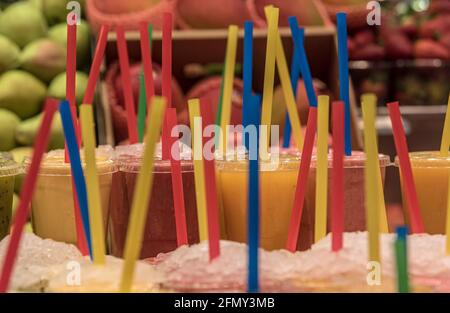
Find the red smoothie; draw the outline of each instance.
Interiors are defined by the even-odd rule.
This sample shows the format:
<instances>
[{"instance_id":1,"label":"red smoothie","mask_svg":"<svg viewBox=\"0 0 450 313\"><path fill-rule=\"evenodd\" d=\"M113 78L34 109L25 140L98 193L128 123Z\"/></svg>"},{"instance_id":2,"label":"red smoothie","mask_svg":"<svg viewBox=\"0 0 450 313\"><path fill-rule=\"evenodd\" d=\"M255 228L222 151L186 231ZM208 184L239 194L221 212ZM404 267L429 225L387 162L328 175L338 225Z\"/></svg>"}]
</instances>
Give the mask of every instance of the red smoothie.
<instances>
[{"instance_id":1,"label":"red smoothie","mask_svg":"<svg viewBox=\"0 0 450 313\"><path fill-rule=\"evenodd\" d=\"M140 258L153 257L160 253L168 252L177 249L177 242L170 165L170 160L163 160L155 157L153 188L149 205ZM132 200L138 175L142 161L141 157L126 155L118 156L118 163L119 171L113 175L111 195L110 219L111 254L122 258L124 249ZM189 160L182 160L181 163L188 235L189 244L198 243L199 239L197 219L193 163Z\"/></svg>"}]
</instances>

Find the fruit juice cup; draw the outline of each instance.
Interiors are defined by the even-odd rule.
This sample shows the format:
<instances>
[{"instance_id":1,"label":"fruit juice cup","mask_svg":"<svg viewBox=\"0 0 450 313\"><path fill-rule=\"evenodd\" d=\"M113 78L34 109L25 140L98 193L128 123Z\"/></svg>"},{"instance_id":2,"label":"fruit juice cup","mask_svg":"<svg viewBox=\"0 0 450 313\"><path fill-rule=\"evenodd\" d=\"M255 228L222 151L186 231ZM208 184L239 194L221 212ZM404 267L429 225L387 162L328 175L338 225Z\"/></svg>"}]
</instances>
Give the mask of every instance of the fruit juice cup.
<instances>
[{"instance_id":1,"label":"fruit juice cup","mask_svg":"<svg viewBox=\"0 0 450 313\"><path fill-rule=\"evenodd\" d=\"M10 225L12 214L12 207L14 191L15 178L21 171L21 166L14 162L12 156L8 153L0 152L0 241L9 233Z\"/></svg>"},{"instance_id":2,"label":"fruit juice cup","mask_svg":"<svg viewBox=\"0 0 450 313\"><path fill-rule=\"evenodd\" d=\"M32 209L32 223L35 234L45 239L47 238L72 244L76 244L77 240L74 210L74 201L72 187L72 179L70 163L64 161L64 150L55 150L47 153L42 161L37 181L36 189L32 199L31 207ZM97 168L99 180L101 201L102 206L105 230L107 229L108 214L112 179L112 176L116 169L115 164L111 157L111 153L106 146L105 148L97 148ZM29 165L30 160L26 159L25 166Z\"/></svg>"},{"instance_id":3,"label":"fruit juice cup","mask_svg":"<svg viewBox=\"0 0 450 313\"><path fill-rule=\"evenodd\" d=\"M155 156L153 178L153 187L150 200L148 204L148 212L140 257L141 259L153 257L160 253L169 252L177 248L177 241L171 177L171 167L170 160L162 160L160 156ZM117 155L118 172L114 174L111 197L110 218L111 216L110 227L111 251L114 256L122 257L124 250L130 213L135 186L142 162L142 149L129 148L130 155L123 152L128 148L121 147L122 151ZM181 165L188 237L189 244L198 243L199 238L197 218L193 161L182 159Z\"/></svg>"},{"instance_id":4,"label":"fruit juice cup","mask_svg":"<svg viewBox=\"0 0 450 313\"><path fill-rule=\"evenodd\" d=\"M365 153L358 151L353 151L352 156L344 156L344 231L349 232L362 231L366 230L366 219L364 179L364 173L366 158ZM312 205L306 208L310 211L304 212L304 218L301 227L312 227L307 233L312 236L308 239L311 245L314 241L315 198L316 172L316 156L313 156L311 167L311 174L309 178L309 182L307 196L307 200ZM328 175L328 188L327 203L328 208L327 219L328 231L331 231L331 208L333 199L332 186L332 177L333 173L332 164L332 153L330 152L328 159L328 164L329 168ZM390 157L380 154L379 159L382 180L384 185L385 172L386 168L390 163Z\"/></svg>"},{"instance_id":5,"label":"fruit juice cup","mask_svg":"<svg viewBox=\"0 0 450 313\"><path fill-rule=\"evenodd\" d=\"M413 152L409 154L420 210L426 232L432 234L445 234L448 191L448 178L450 166L450 156L440 156L439 151L425 151L423 152ZM401 182L403 198L404 217L409 225L409 215L403 189L403 183L401 178ZM396 158L395 163L398 167L398 158Z\"/></svg>"},{"instance_id":6,"label":"fruit juice cup","mask_svg":"<svg viewBox=\"0 0 450 313\"><path fill-rule=\"evenodd\" d=\"M289 224L294 199L300 160L299 155L280 154L278 161L260 161L260 246L267 250L284 249L286 244ZM239 242L247 242L248 180L248 160L234 160L217 160L216 164L220 190L220 196L223 206L227 239ZM305 237L301 229L300 240Z\"/></svg>"}]
</instances>

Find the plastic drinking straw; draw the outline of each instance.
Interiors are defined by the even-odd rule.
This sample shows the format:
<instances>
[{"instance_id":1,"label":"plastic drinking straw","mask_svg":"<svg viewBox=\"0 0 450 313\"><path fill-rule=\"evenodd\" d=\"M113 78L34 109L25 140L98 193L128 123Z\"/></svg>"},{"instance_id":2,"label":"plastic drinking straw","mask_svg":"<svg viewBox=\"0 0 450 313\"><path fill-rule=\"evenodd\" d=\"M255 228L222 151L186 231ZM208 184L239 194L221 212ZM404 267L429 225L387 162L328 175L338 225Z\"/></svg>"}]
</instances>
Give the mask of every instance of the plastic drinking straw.
<instances>
[{"instance_id":1,"label":"plastic drinking straw","mask_svg":"<svg viewBox=\"0 0 450 313\"><path fill-rule=\"evenodd\" d=\"M368 232L369 254L369 262L372 261L380 262L380 253L379 232L380 228L379 207L379 186L377 178L377 172L380 171L378 158L377 155L377 144L375 124L375 118L376 102L370 101L363 101L361 105L363 114L364 126L364 148L366 156L365 166L364 170L365 186L366 223Z\"/></svg>"},{"instance_id":2,"label":"plastic drinking straw","mask_svg":"<svg viewBox=\"0 0 450 313\"><path fill-rule=\"evenodd\" d=\"M206 218L207 215L206 208L205 181L203 162L202 132L203 129L200 115L200 103L198 99L190 99L188 102L189 113L192 136L193 163L194 169L194 177L196 197L197 211L197 216L200 242L208 239L207 221ZM201 123L196 123L197 120Z\"/></svg>"},{"instance_id":3,"label":"plastic drinking straw","mask_svg":"<svg viewBox=\"0 0 450 313\"><path fill-rule=\"evenodd\" d=\"M151 110L148 119L148 125L152 125L152 127L148 127L144 141L144 152L142 166L137 179L136 188L133 195L132 206L124 252L124 264L121 277L120 288L120 292L130 292L133 279L135 264L141 249L144 229L148 211L147 206L151 197L153 181L154 153L156 144L159 139L163 118L166 107L165 98L155 96L152 100Z\"/></svg>"},{"instance_id":4,"label":"plastic drinking straw","mask_svg":"<svg viewBox=\"0 0 450 313\"><path fill-rule=\"evenodd\" d=\"M332 184L331 188L333 196L331 206L331 221L332 243L332 251L336 252L342 249L343 245L344 217L344 170L343 166L344 154L344 103L341 101L334 101L332 105L332 113L333 149L333 163L332 165L333 169Z\"/></svg>"},{"instance_id":5,"label":"plastic drinking straw","mask_svg":"<svg viewBox=\"0 0 450 313\"><path fill-rule=\"evenodd\" d=\"M251 100L252 94L252 83L253 49L253 22L247 20L244 24L244 33L243 56L243 98L242 119L242 123L244 128L248 125L251 118L252 110L252 104ZM244 133L244 141L246 149L249 150L249 137L247 133Z\"/></svg>"},{"instance_id":6,"label":"plastic drinking straw","mask_svg":"<svg viewBox=\"0 0 450 313\"><path fill-rule=\"evenodd\" d=\"M444 126L442 134L441 142L440 151L441 156L448 156L450 147L450 111L449 113L450 105L450 92L449 94L448 102L447 106L447 110L445 118Z\"/></svg>"},{"instance_id":7,"label":"plastic drinking straw","mask_svg":"<svg viewBox=\"0 0 450 313\"><path fill-rule=\"evenodd\" d=\"M100 194L100 187L96 161L95 148L96 148L95 131L95 127L93 115L93 107L89 104L84 104L80 106L80 114L82 133L82 137L84 145L85 172L89 212L89 217L91 233L92 252L94 264L101 265L105 264L105 253L106 255L105 241L104 220Z\"/></svg>"},{"instance_id":8,"label":"plastic drinking straw","mask_svg":"<svg viewBox=\"0 0 450 313\"><path fill-rule=\"evenodd\" d=\"M276 8L271 7L267 15L268 25L268 29L265 64L263 90L262 105L261 116L261 125L269 130L271 125L271 121L273 97L274 80L277 45L277 34L279 10ZM263 147L269 147L270 138L270 134L267 130L267 141Z\"/></svg>"},{"instance_id":9,"label":"plastic drinking straw","mask_svg":"<svg viewBox=\"0 0 450 313\"><path fill-rule=\"evenodd\" d=\"M300 167L298 174L295 196L288 231L288 237L286 247L286 249L292 252L296 251L303 209L307 186L311 160L314 143L314 139L316 134L317 122L317 107L310 106L309 111L304 143L301 156Z\"/></svg>"},{"instance_id":10,"label":"plastic drinking straw","mask_svg":"<svg viewBox=\"0 0 450 313\"><path fill-rule=\"evenodd\" d=\"M316 186L315 201L316 205L315 210L315 230L314 241L317 242L326 236L327 230L327 203L328 181L328 141L329 109L329 97L324 95L318 96L318 115L317 138L317 153L316 176Z\"/></svg>"},{"instance_id":11,"label":"plastic drinking straw","mask_svg":"<svg viewBox=\"0 0 450 313\"><path fill-rule=\"evenodd\" d=\"M144 70L145 84L145 94L147 95L148 105L150 105L152 97L154 96L155 92L154 88L153 69L151 52L152 38L152 26L146 22L142 22L139 24L140 36L140 40L141 56Z\"/></svg>"},{"instance_id":12,"label":"plastic drinking straw","mask_svg":"<svg viewBox=\"0 0 450 313\"><path fill-rule=\"evenodd\" d=\"M450 182L448 185L447 204L446 224L446 254L449 255L450 255Z\"/></svg>"},{"instance_id":13,"label":"plastic drinking straw","mask_svg":"<svg viewBox=\"0 0 450 313\"><path fill-rule=\"evenodd\" d=\"M297 108L296 102L293 91L291 87L291 82L289 72L281 38L277 31L277 39L276 62L277 66L282 88L286 103L290 121L294 135L294 138L298 149L302 149L303 145L303 139L301 126Z\"/></svg>"},{"instance_id":14,"label":"plastic drinking straw","mask_svg":"<svg viewBox=\"0 0 450 313\"><path fill-rule=\"evenodd\" d=\"M0 286L0 293L5 293L8 289L11 276L14 266L18 251L19 244L23 233L24 226L28 219L31 200L33 195L42 158L47 148L53 117L57 109L58 103L52 99L47 99L44 109L44 116L37 134L30 167L24 180L22 189L20 194L18 206L12 222L12 228L6 252L3 259L3 263L1 267Z\"/></svg>"},{"instance_id":15,"label":"plastic drinking straw","mask_svg":"<svg viewBox=\"0 0 450 313\"><path fill-rule=\"evenodd\" d=\"M297 99L297 88L300 71L299 64L299 57L294 44L291 65L290 72L290 76L291 86L295 99ZM286 112L285 119L285 124L283 134L283 148L289 148L291 140L291 132L292 130L288 112ZM301 29L301 33L303 34L303 29Z\"/></svg>"},{"instance_id":16,"label":"plastic drinking straw","mask_svg":"<svg viewBox=\"0 0 450 313\"><path fill-rule=\"evenodd\" d=\"M316 93L314 87L312 78L305 49L304 48L304 28L299 28L296 16L292 16L288 18L295 46L297 47L294 51L299 54L299 63L301 75L302 75L309 104L312 106L317 106L318 103Z\"/></svg>"},{"instance_id":17,"label":"plastic drinking straw","mask_svg":"<svg viewBox=\"0 0 450 313\"><path fill-rule=\"evenodd\" d=\"M411 229L412 233L424 233L424 227L421 215L411 167L407 143L398 102L392 102L387 104L393 130L394 141L398 156L400 168L400 174L401 174L404 186L404 191L411 222Z\"/></svg>"},{"instance_id":18,"label":"plastic drinking straw","mask_svg":"<svg viewBox=\"0 0 450 313\"><path fill-rule=\"evenodd\" d=\"M138 115L138 138L139 142L143 142L143 139L145 131L145 124L147 108L147 103L146 90L144 74L142 72L139 76L139 83L140 81L139 88L139 94Z\"/></svg>"},{"instance_id":19,"label":"plastic drinking straw","mask_svg":"<svg viewBox=\"0 0 450 313\"><path fill-rule=\"evenodd\" d=\"M379 170L377 172L376 181L378 185L377 189L378 191L378 196L379 206L378 204L379 212L379 225L381 233L389 233L387 215L386 211L384 193L383 183L381 174L381 170L379 166L380 162L379 161L378 145L376 143L375 149L376 147L376 159L378 166ZM376 108L377 98L375 94L370 93L368 94L363 94L361 97L361 103L372 103L368 105ZM375 124L375 115L372 118ZM374 109L373 113L376 114L376 109ZM375 134L375 140L376 138L376 132Z\"/></svg>"},{"instance_id":20,"label":"plastic drinking straw","mask_svg":"<svg viewBox=\"0 0 450 313\"><path fill-rule=\"evenodd\" d=\"M208 228L208 237L210 262L220 255L220 237L219 214L219 209L217 198L217 190L215 172L215 165L214 158L210 160L204 157L203 161L205 178L207 214ZM213 116L210 103L205 101L200 103L202 118L204 122L203 126L205 127L213 124ZM203 146L210 140L207 136L202 136Z\"/></svg>"},{"instance_id":21,"label":"plastic drinking straw","mask_svg":"<svg viewBox=\"0 0 450 313\"><path fill-rule=\"evenodd\" d=\"M109 25L101 25L100 31L95 51L94 56L90 70L86 89L83 101L83 103L92 104L94 100L95 87L99 76L101 64L103 60L107 39L109 29Z\"/></svg>"},{"instance_id":22,"label":"plastic drinking straw","mask_svg":"<svg viewBox=\"0 0 450 313\"><path fill-rule=\"evenodd\" d=\"M130 70L130 66L128 57L128 53L123 26L117 24L116 28L117 42L117 46L119 58L119 62L121 74L121 80L123 85L124 93L125 103L127 114L127 122L129 137L130 145L138 142L137 124L135 110L134 100L132 91Z\"/></svg>"},{"instance_id":23,"label":"plastic drinking straw","mask_svg":"<svg viewBox=\"0 0 450 313\"><path fill-rule=\"evenodd\" d=\"M259 260L258 256L259 244L259 220L260 222L259 207L260 200L259 196L260 192L259 187L259 138L260 110L260 104L261 98L258 94L252 97L252 105L251 109L252 113L249 117L249 125L257 128L257 136L255 144L256 148L249 150L249 168L248 191L248 216L247 220L248 238L248 284L247 288L248 292L259 292Z\"/></svg>"},{"instance_id":24,"label":"plastic drinking straw","mask_svg":"<svg viewBox=\"0 0 450 313\"><path fill-rule=\"evenodd\" d=\"M85 236L89 251L89 255L92 256L92 251L88 204L86 186L85 180L82 167L79 149L76 139L75 131L71 116L71 111L69 101L61 101L59 109L61 117L67 149L68 149L72 175L81 215Z\"/></svg>"},{"instance_id":25,"label":"plastic drinking straw","mask_svg":"<svg viewBox=\"0 0 450 313\"><path fill-rule=\"evenodd\" d=\"M352 153L351 134L350 98L349 91L349 79L348 58L347 35L347 30L346 13L340 12L336 14L337 22L337 28L338 54L339 76L340 98L344 102L345 106L345 153L348 157Z\"/></svg>"},{"instance_id":26,"label":"plastic drinking straw","mask_svg":"<svg viewBox=\"0 0 450 313\"><path fill-rule=\"evenodd\" d=\"M409 282L408 268L407 245L407 235L408 231L407 227L397 227L397 237L395 243L395 250L397 270L397 275L398 293L410 293Z\"/></svg>"},{"instance_id":27,"label":"plastic drinking straw","mask_svg":"<svg viewBox=\"0 0 450 313\"><path fill-rule=\"evenodd\" d=\"M183 184L180 157L178 132L176 131L177 123L177 114L175 108L168 108L166 111L165 118L166 126L169 131L169 135L171 151L170 155L171 171L172 188L174 208L177 239L178 246L187 245L188 243L188 238L186 220L186 213L185 208ZM174 129L176 132L174 138Z\"/></svg>"},{"instance_id":28,"label":"plastic drinking straw","mask_svg":"<svg viewBox=\"0 0 450 313\"><path fill-rule=\"evenodd\" d=\"M238 27L235 25L230 25L228 29L228 36L226 52L226 57L224 75L223 93L222 102L221 123L220 121L222 141L220 143L222 147L221 150L225 155L227 151L228 135L227 127L230 123L232 98L233 87L235 66L237 45L238 35Z\"/></svg>"},{"instance_id":29,"label":"plastic drinking straw","mask_svg":"<svg viewBox=\"0 0 450 313\"><path fill-rule=\"evenodd\" d=\"M163 14L162 42L162 96L165 97L168 108L172 107L172 92L171 88L172 74L172 14L167 12ZM166 129L165 125L163 125L162 134L162 155L163 159L168 160L170 159L170 137L169 130Z\"/></svg>"}]
</instances>

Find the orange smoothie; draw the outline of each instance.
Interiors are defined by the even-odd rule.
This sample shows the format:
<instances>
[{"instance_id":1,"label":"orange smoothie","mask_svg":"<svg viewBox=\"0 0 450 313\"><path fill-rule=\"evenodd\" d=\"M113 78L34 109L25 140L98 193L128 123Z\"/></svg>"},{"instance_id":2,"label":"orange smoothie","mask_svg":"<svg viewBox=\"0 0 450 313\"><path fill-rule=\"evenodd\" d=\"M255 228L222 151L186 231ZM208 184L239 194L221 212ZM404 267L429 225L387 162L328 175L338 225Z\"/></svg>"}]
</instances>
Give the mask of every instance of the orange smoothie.
<instances>
[{"instance_id":1,"label":"orange smoothie","mask_svg":"<svg viewBox=\"0 0 450 313\"><path fill-rule=\"evenodd\" d=\"M439 151L426 151L424 152L414 152L409 154L418 199L421 213L423 220L426 232L432 234L445 234L448 188L448 181L450 165L450 157L440 156ZM409 219L406 200L403 195L403 205L406 218L409 224ZM395 163L398 164L397 158Z\"/></svg>"},{"instance_id":2,"label":"orange smoothie","mask_svg":"<svg viewBox=\"0 0 450 313\"><path fill-rule=\"evenodd\" d=\"M281 249L285 247L290 217L293 204L300 160L299 156L287 155L280 155L279 162L264 161L260 161L260 243L261 247L267 250ZM247 201L248 179L248 160L241 160L225 161L217 160L217 176L224 213L226 233L229 240L241 242L247 242L247 209L248 205Z\"/></svg>"}]
</instances>

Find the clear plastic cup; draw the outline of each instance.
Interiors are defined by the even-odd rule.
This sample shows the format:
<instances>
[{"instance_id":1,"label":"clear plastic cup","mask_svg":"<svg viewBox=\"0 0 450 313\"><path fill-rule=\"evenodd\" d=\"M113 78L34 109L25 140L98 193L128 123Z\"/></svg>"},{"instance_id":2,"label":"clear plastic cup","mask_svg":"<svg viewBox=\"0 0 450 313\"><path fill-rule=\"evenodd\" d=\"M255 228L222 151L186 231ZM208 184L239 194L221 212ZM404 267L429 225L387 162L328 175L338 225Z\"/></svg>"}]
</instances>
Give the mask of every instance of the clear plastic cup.
<instances>
[{"instance_id":1,"label":"clear plastic cup","mask_svg":"<svg viewBox=\"0 0 450 313\"><path fill-rule=\"evenodd\" d=\"M364 169L365 169L366 156L364 152L354 151L351 156L344 156L344 231L349 232L362 231L366 230L366 221ZM314 237L315 198L316 172L316 158L314 155L311 166L311 174L309 180L309 188L307 198L311 205L307 208L312 210L304 213L305 217L302 221L302 227L313 227L306 233L311 234L310 242L313 243ZM330 152L328 158L328 193L327 197L328 210L327 219L328 231L331 231L331 204L333 200L333 196L331 188L332 184L333 166L332 152ZM385 172L386 167L390 165L390 160L389 156L380 154L379 159L382 180L384 185Z\"/></svg>"},{"instance_id":2,"label":"clear plastic cup","mask_svg":"<svg viewBox=\"0 0 450 313\"><path fill-rule=\"evenodd\" d=\"M148 212L140 258L146 258L153 257L160 253L175 250L177 246L176 230L172 188L170 160L162 160L158 152L154 159L153 187L148 207ZM111 252L114 256L122 257L126 240L129 218L135 186L142 162L142 145L116 147L118 170L113 177L110 212L111 219L110 224ZM193 161L182 159L181 166L188 238L190 244L199 242Z\"/></svg>"},{"instance_id":3,"label":"clear plastic cup","mask_svg":"<svg viewBox=\"0 0 450 313\"><path fill-rule=\"evenodd\" d=\"M14 192L14 188L15 178L21 171L21 166L13 161L11 154L3 152L0 152L0 240L4 238L9 232L11 219L12 215L12 205Z\"/></svg>"},{"instance_id":4,"label":"clear plastic cup","mask_svg":"<svg viewBox=\"0 0 450 313\"><path fill-rule=\"evenodd\" d=\"M438 151L424 151L422 152L413 152L409 154L410 158L412 171L420 209L424 224L425 232L433 234L445 234L448 194L448 178L450 166L450 156L441 156ZM410 223L408 206L404 194L402 177L401 182L403 198L403 205L405 218L408 224ZM398 168L398 157L396 157L395 163Z\"/></svg>"},{"instance_id":5,"label":"clear plastic cup","mask_svg":"<svg viewBox=\"0 0 450 313\"><path fill-rule=\"evenodd\" d=\"M300 161L298 155L280 154L278 161L260 161L260 246L267 250L284 249L286 244L289 224L294 198ZM233 160L216 160L217 176L220 196L224 213L227 239L239 242L247 242L248 180L248 159L240 160L233 158ZM305 237L300 234L300 242Z\"/></svg>"},{"instance_id":6,"label":"clear plastic cup","mask_svg":"<svg viewBox=\"0 0 450 313\"><path fill-rule=\"evenodd\" d=\"M64 150L55 150L47 153L42 161L38 176L36 188L32 200L32 220L33 230L38 236L68 243L76 244L77 242L73 195L72 186L72 177L70 164L64 161ZM110 199L112 176L116 169L115 163L109 150L105 148L98 148L96 153L97 163L97 169L99 178L101 202L102 206L105 230L107 227L109 203ZM25 166L29 165L30 160L26 159Z\"/></svg>"}]
</instances>

